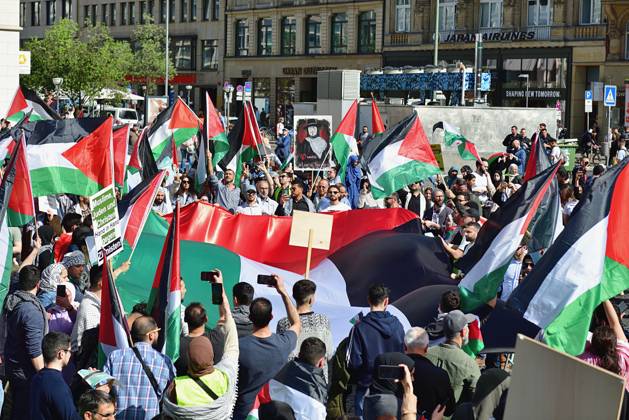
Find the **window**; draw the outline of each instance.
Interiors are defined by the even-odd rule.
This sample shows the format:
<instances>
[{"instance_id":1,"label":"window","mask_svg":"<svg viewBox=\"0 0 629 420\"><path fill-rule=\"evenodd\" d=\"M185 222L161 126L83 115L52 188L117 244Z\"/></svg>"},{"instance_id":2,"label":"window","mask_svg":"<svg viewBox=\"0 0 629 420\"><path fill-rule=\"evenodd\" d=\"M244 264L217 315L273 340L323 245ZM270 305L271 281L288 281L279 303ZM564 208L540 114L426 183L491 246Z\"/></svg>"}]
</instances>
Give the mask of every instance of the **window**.
<instances>
[{"instance_id":1,"label":"window","mask_svg":"<svg viewBox=\"0 0 629 420\"><path fill-rule=\"evenodd\" d=\"M451 31L456 29L456 24L455 20L456 12L456 0L442 0L439 5L439 31Z\"/></svg>"},{"instance_id":2,"label":"window","mask_svg":"<svg viewBox=\"0 0 629 420\"><path fill-rule=\"evenodd\" d=\"M235 56L248 56L248 47L249 41L248 26L247 21L243 19L236 21L236 35Z\"/></svg>"},{"instance_id":3,"label":"window","mask_svg":"<svg viewBox=\"0 0 629 420\"><path fill-rule=\"evenodd\" d=\"M62 18L72 18L72 0L62 0Z\"/></svg>"},{"instance_id":4,"label":"window","mask_svg":"<svg viewBox=\"0 0 629 420\"><path fill-rule=\"evenodd\" d=\"M215 21L219 20L220 0L212 0L212 20Z\"/></svg>"},{"instance_id":5,"label":"window","mask_svg":"<svg viewBox=\"0 0 629 420\"><path fill-rule=\"evenodd\" d=\"M581 24L596 24L600 23L601 15L601 0L581 0Z\"/></svg>"},{"instance_id":6,"label":"window","mask_svg":"<svg viewBox=\"0 0 629 420\"><path fill-rule=\"evenodd\" d=\"M281 23L282 30L281 35L281 55L294 55L296 51L296 19L293 17L283 17Z\"/></svg>"},{"instance_id":7,"label":"window","mask_svg":"<svg viewBox=\"0 0 629 420\"><path fill-rule=\"evenodd\" d=\"M629 21L626 26L625 45L625 59L628 60L629 60Z\"/></svg>"},{"instance_id":8,"label":"window","mask_svg":"<svg viewBox=\"0 0 629 420\"><path fill-rule=\"evenodd\" d=\"M135 2L130 2L128 8L129 6L129 24L131 25L135 25L136 23Z\"/></svg>"},{"instance_id":9,"label":"window","mask_svg":"<svg viewBox=\"0 0 629 420\"><path fill-rule=\"evenodd\" d=\"M358 53L371 53L375 52L376 24L376 15L374 11L360 12L359 19L359 30L358 34L359 38Z\"/></svg>"},{"instance_id":10,"label":"window","mask_svg":"<svg viewBox=\"0 0 629 420\"><path fill-rule=\"evenodd\" d=\"M194 46L194 40L190 38L180 38L174 40L173 54L175 67L178 70L186 70L190 71L195 70L194 59L195 55Z\"/></svg>"},{"instance_id":11,"label":"window","mask_svg":"<svg viewBox=\"0 0 629 420\"><path fill-rule=\"evenodd\" d=\"M26 3L22 2L20 4L20 13L19 18L20 22L20 26L23 27L25 26L26 18Z\"/></svg>"},{"instance_id":12,"label":"window","mask_svg":"<svg viewBox=\"0 0 629 420\"><path fill-rule=\"evenodd\" d=\"M206 21L210 20L211 15L210 4L210 0L203 0L202 5L202 21Z\"/></svg>"},{"instance_id":13,"label":"window","mask_svg":"<svg viewBox=\"0 0 629 420\"><path fill-rule=\"evenodd\" d=\"M36 1L31 3L31 26L40 26L41 1Z\"/></svg>"},{"instance_id":14,"label":"window","mask_svg":"<svg viewBox=\"0 0 629 420\"><path fill-rule=\"evenodd\" d=\"M550 15L551 11L550 4L550 0L528 0L528 26L547 26L551 24Z\"/></svg>"},{"instance_id":15,"label":"window","mask_svg":"<svg viewBox=\"0 0 629 420\"><path fill-rule=\"evenodd\" d=\"M48 0L46 3L46 25L50 26L54 24L56 16L56 1L54 0Z\"/></svg>"},{"instance_id":16,"label":"window","mask_svg":"<svg viewBox=\"0 0 629 420\"><path fill-rule=\"evenodd\" d=\"M218 40L202 40L202 70L214 70L218 68Z\"/></svg>"},{"instance_id":17,"label":"window","mask_svg":"<svg viewBox=\"0 0 629 420\"><path fill-rule=\"evenodd\" d=\"M263 18L258 21L258 46L257 55L263 56L272 55L272 19L268 18Z\"/></svg>"},{"instance_id":18,"label":"window","mask_svg":"<svg viewBox=\"0 0 629 420\"><path fill-rule=\"evenodd\" d=\"M348 52L348 43L347 28L348 22L346 13L341 13L333 15L332 20L332 35L331 52L334 54L342 54Z\"/></svg>"},{"instance_id":19,"label":"window","mask_svg":"<svg viewBox=\"0 0 629 420\"><path fill-rule=\"evenodd\" d=\"M410 0L396 0L395 5L395 28L396 32L410 32L410 18L411 14L410 5Z\"/></svg>"},{"instance_id":20,"label":"window","mask_svg":"<svg viewBox=\"0 0 629 420\"><path fill-rule=\"evenodd\" d=\"M193 22L197 21L197 0L190 0L190 21Z\"/></svg>"},{"instance_id":21,"label":"window","mask_svg":"<svg viewBox=\"0 0 629 420\"><path fill-rule=\"evenodd\" d=\"M83 25L87 27L90 20L90 10L89 5L84 5L83 16Z\"/></svg>"},{"instance_id":22,"label":"window","mask_svg":"<svg viewBox=\"0 0 629 420\"><path fill-rule=\"evenodd\" d=\"M108 25L109 21L108 6L107 4L103 4L102 6L101 4L101 23L104 25Z\"/></svg>"},{"instance_id":23,"label":"window","mask_svg":"<svg viewBox=\"0 0 629 420\"><path fill-rule=\"evenodd\" d=\"M306 31L306 54L321 54L321 20L319 16L310 16L307 18Z\"/></svg>"},{"instance_id":24,"label":"window","mask_svg":"<svg viewBox=\"0 0 629 420\"><path fill-rule=\"evenodd\" d=\"M154 2L153 0L149 0L148 3L147 12L149 16L153 17L154 11Z\"/></svg>"},{"instance_id":25,"label":"window","mask_svg":"<svg viewBox=\"0 0 629 420\"><path fill-rule=\"evenodd\" d=\"M140 1L140 24L144 24L145 22L145 17L147 14L146 1Z\"/></svg>"},{"instance_id":26,"label":"window","mask_svg":"<svg viewBox=\"0 0 629 420\"><path fill-rule=\"evenodd\" d=\"M167 0L160 0L160 23L164 23L166 22L167 6Z\"/></svg>"},{"instance_id":27,"label":"window","mask_svg":"<svg viewBox=\"0 0 629 420\"><path fill-rule=\"evenodd\" d=\"M97 15L96 17L97 11L97 6L98 5L94 4L92 5L91 6L91 15L90 13L91 22L92 26L96 26L97 20Z\"/></svg>"},{"instance_id":28,"label":"window","mask_svg":"<svg viewBox=\"0 0 629 420\"><path fill-rule=\"evenodd\" d=\"M186 0L180 0L180 22L187 22L188 18L188 1Z\"/></svg>"},{"instance_id":29,"label":"window","mask_svg":"<svg viewBox=\"0 0 629 420\"><path fill-rule=\"evenodd\" d=\"M127 25L127 3L121 3L120 5L120 9L121 17L120 24L124 26L125 25Z\"/></svg>"},{"instance_id":30,"label":"window","mask_svg":"<svg viewBox=\"0 0 629 420\"><path fill-rule=\"evenodd\" d=\"M169 8L169 19L171 23L175 22L175 15L176 11L175 6L175 0L168 0Z\"/></svg>"},{"instance_id":31,"label":"window","mask_svg":"<svg viewBox=\"0 0 629 420\"><path fill-rule=\"evenodd\" d=\"M502 0L481 0L480 7L480 28L501 28L502 6Z\"/></svg>"},{"instance_id":32,"label":"window","mask_svg":"<svg viewBox=\"0 0 629 420\"><path fill-rule=\"evenodd\" d=\"M115 26L117 21L116 10L116 5L115 3L111 3L110 6L110 24L111 26Z\"/></svg>"}]
</instances>

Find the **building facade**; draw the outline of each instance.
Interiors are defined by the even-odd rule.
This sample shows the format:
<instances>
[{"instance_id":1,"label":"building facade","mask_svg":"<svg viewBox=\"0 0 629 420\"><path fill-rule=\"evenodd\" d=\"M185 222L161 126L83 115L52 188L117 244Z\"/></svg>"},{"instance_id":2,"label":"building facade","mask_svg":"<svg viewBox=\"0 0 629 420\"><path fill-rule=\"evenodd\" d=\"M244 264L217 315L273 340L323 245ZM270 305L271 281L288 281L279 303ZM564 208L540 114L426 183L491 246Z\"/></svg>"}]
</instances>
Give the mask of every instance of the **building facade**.
<instances>
[{"instance_id":1,"label":"building facade","mask_svg":"<svg viewBox=\"0 0 629 420\"><path fill-rule=\"evenodd\" d=\"M584 110L584 91L598 81L615 84L623 91L623 83L629 76L628 2L620 0L443 0L385 0L383 65L396 67L411 66L425 66L434 62L434 36L437 25L435 17L439 6L439 36L438 61L449 63L462 62L469 67L474 63L476 33L483 37L481 66L492 73L492 85L488 97L489 104L496 106L525 106L528 89L529 107L555 107L561 111L562 125L568 126L572 135L581 134L587 125ZM602 102L596 102L594 111L590 116L591 122L604 123ZM622 119L616 118L613 123L619 124Z\"/></svg>"},{"instance_id":2,"label":"building facade","mask_svg":"<svg viewBox=\"0 0 629 420\"><path fill-rule=\"evenodd\" d=\"M185 98L190 94L191 105L195 109L204 109L204 94L207 90L215 101L217 98L218 88L223 82L224 20L224 4L222 0L142 0L130 1L108 0L46 0L42 1L20 0L20 17L23 29L20 36L22 41L32 38L42 38L47 28L59 20L65 18L76 20L83 25L99 23L108 26L112 37L116 39L131 40L134 29L147 21L149 17L157 24L165 25L168 6L170 50L177 74L171 82L174 92ZM135 87L138 94L143 94L138 83ZM189 93L185 86L193 86ZM160 94L164 93L162 84Z\"/></svg>"},{"instance_id":3,"label":"building facade","mask_svg":"<svg viewBox=\"0 0 629 420\"><path fill-rule=\"evenodd\" d=\"M2 12L0 15L0 62L2 62L2 71L0 74L0 115L5 116L9 109L12 100L19 85L18 62L20 24L18 3L12 0L0 0L0 9Z\"/></svg>"},{"instance_id":4,"label":"building facade","mask_svg":"<svg viewBox=\"0 0 629 420\"><path fill-rule=\"evenodd\" d=\"M252 82L252 100L259 111L264 110L274 122L279 117L292 118L292 103L317 101L317 71L324 69L354 69L363 70L381 67L383 23L382 1L366 0L349 1L345 0L227 0L226 21L226 39L224 65L226 78L234 85L243 85L246 80Z\"/></svg>"}]
</instances>

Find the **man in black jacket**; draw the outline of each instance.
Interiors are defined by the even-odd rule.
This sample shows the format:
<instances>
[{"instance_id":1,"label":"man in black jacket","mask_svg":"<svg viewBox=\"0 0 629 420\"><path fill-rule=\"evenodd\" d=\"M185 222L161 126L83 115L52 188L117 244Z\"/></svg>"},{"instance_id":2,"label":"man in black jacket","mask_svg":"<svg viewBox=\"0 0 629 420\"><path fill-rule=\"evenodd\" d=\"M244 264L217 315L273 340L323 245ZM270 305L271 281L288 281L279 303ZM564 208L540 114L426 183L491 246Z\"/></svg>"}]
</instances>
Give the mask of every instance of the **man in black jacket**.
<instances>
[{"instance_id":1,"label":"man in black jacket","mask_svg":"<svg viewBox=\"0 0 629 420\"><path fill-rule=\"evenodd\" d=\"M418 398L417 413L419 416L424 415L429 417L437 405L446 405L445 416L453 415L456 404L453 390L451 386L448 374L445 370L436 366L429 360L425 356L428 349L429 339L428 334L423 328L417 327L413 327L406 332L404 340L406 354L415 362L413 388L415 394Z\"/></svg>"}]
</instances>

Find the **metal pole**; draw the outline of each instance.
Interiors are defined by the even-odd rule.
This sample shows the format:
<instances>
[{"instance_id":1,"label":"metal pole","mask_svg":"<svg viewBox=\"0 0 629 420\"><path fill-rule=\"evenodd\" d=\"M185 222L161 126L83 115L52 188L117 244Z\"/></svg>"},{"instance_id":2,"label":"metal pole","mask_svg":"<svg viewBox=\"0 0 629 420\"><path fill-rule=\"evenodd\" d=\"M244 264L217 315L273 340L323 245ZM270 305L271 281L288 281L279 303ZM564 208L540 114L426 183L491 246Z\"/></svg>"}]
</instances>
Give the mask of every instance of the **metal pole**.
<instances>
[{"instance_id":1,"label":"metal pole","mask_svg":"<svg viewBox=\"0 0 629 420\"><path fill-rule=\"evenodd\" d=\"M59 113L59 101L60 103L59 85L57 85L56 88L56 111L58 115Z\"/></svg>"},{"instance_id":2,"label":"metal pole","mask_svg":"<svg viewBox=\"0 0 629 420\"><path fill-rule=\"evenodd\" d=\"M435 22L434 39L434 54L433 63L436 68L438 65L438 58L439 36L440 23L439 18L440 0L436 0ZM432 98L434 102L437 99L436 90L433 89L432 94Z\"/></svg>"},{"instance_id":3,"label":"metal pole","mask_svg":"<svg viewBox=\"0 0 629 420\"><path fill-rule=\"evenodd\" d=\"M586 125L587 123L586 127L588 128L586 128L589 133L590 126L589 122L590 114L588 111L586 114Z\"/></svg>"},{"instance_id":4,"label":"metal pole","mask_svg":"<svg viewBox=\"0 0 629 420\"><path fill-rule=\"evenodd\" d=\"M465 85L466 71L465 65L461 63L461 69L460 69L462 77L461 92L461 106L465 106Z\"/></svg>"},{"instance_id":5,"label":"metal pole","mask_svg":"<svg viewBox=\"0 0 629 420\"><path fill-rule=\"evenodd\" d=\"M166 12L165 35L165 78L164 82L165 90L165 95L169 98L169 28L170 12L169 8L170 4L170 0L166 0Z\"/></svg>"},{"instance_id":6,"label":"metal pole","mask_svg":"<svg viewBox=\"0 0 629 420\"><path fill-rule=\"evenodd\" d=\"M475 52L474 61L474 70L473 97L474 105L475 107L477 102L478 80L478 58L479 60L478 53L478 34L476 34L475 39L475 49L474 54Z\"/></svg>"},{"instance_id":7,"label":"metal pole","mask_svg":"<svg viewBox=\"0 0 629 420\"><path fill-rule=\"evenodd\" d=\"M529 106L529 77L527 74L526 81L526 108L530 107Z\"/></svg>"}]
</instances>

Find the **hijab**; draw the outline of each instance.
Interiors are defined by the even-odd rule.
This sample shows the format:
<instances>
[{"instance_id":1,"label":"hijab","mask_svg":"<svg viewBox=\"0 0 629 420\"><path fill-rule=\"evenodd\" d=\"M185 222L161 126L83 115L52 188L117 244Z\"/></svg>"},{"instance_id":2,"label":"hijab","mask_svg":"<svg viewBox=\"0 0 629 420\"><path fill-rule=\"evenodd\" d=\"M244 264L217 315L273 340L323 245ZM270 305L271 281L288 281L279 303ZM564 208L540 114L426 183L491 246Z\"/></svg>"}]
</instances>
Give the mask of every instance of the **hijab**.
<instances>
[{"instance_id":1,"label":"hijab","mask_svg":"<svg viewBox=\"0 0 629 420\"><path fill-rule=\"evenodd\" d=\"M40 290L44 292L52 292L56 291L57 286L60 282L60 276L65 267L63 264L56 263L49 266L41 273Z\"/></svg>"},{"instance_id":2,"label":"hijab","mask_svg":"<svg viewBox=\"0 0 629 420\"><path fill-rule=\"evenodd\" d=\"M214 370L213 362L214 354L212 345L209 339L205 336L200 336L192 339L189 344L188 353L189 360L188 367L188 375L193 378L198 378L208 374L211 374Z\"/></svg>"},{"instance_id":3,"label":"hijab","mask_svg":"<svg viewBox=\"0 0 629 420\"><path fill-rule=\"evenodd\" d=\"M358 160L358 156L354 155L351 155L348 161L346 170L345 183L347 190L350 203L352 209L356 209L358 205L360 193L360 184L362 176L361 169L357 165Z\"/></svg>"}]
</instances>

